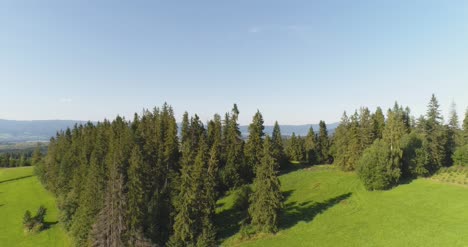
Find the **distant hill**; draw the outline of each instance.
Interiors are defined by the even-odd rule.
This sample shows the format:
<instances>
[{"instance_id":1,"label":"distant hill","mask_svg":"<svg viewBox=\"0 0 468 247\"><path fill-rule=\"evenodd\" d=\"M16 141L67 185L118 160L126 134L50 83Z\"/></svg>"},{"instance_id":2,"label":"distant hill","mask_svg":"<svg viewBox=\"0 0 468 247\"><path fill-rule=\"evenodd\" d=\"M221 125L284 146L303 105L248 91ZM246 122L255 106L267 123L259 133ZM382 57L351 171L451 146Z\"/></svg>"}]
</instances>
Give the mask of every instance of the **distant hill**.
<instances>
[{"instance_id":1,"label":"distant hill","mask_svg":"<svg viewBox=\"0 0 468 247\"><path fill-rule=\"evenodd\" d=\"M42 120L26 121L6 120L0 119L0 143L9 143L28 142L45 141L49 141L50 138L55 135L57 131L63 130L69 127L73 127L75 124L86 123L85 121L65 120Z\"/></svg>"},{"instance_id":2,"label":"distant hill","mask_svg":"<svg viewBox=\"0 0 468 247\"><path fill-rule=\"evenodd\" d=\"M304 125L280 125L281 133L284 136L288 136L292 135L293 132L294 134L302 136L306 136L311 126L313 127L315 133L318 133L319 129L319 125L317 124L306 124ZM332 124L327 124L327 129L329 133L330 134L334 133L334 131L339 124L340 123L330 123ZM248 126L240 126L240 129L243 136L248 136ZM265 126L265 128L264 132L267 134L271 135L274 126Z\"/></svg>"},{"instance_id":3,"label":"distant hill","mask_svg":"<svg viewBox=\"0 0 468 247\"><path fill-rule=\"evenodd\" d=\"M76 124L85 124L87 121L67 120L39 120L27 121L5 120L0 119L0 144L10 143L33 142L38 142L47 141L59 131L64 130L69 127L72 127ZM318 124L307 124L305 125L280 125L282 135L286 136L290 136L293 132L297 135L306 136L311 125L317 133L319 129ZM337 127L339 123L332 123L327 125L329 134L333 133L335 128ZM248 125L239 126L243 136L248 136ZM265 133L271 134L273 130L273 126L265 126Z\"/></svg>"}]
</instances>

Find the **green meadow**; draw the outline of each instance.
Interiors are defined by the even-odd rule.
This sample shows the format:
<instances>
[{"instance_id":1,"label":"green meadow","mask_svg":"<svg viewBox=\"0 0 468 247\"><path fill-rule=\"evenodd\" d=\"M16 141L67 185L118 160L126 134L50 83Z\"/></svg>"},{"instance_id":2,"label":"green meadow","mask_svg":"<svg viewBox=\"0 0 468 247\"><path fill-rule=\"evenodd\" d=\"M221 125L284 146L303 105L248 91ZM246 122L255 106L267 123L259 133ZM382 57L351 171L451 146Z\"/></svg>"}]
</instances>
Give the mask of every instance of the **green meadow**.
<instances>
[{"instance_id":1,"label":"green meadow","mask_svg":"<svg viewBox=\"0 0 468 247\"><path fill-rule=\"evenodd\" d=\"M242 239L240 232L240 220L246 214L234 208L234 193L218 201L217 220L225 223L226 227L221 228L222 246L426 246L468 246L468 212L466 208L468 204L468 189L461 186L446 184L428 179L418 179L398 186L388 191L366 191L360 181L354 173L343 172L328 166L319 166L311 168L297 170L281 176L283 194L285 198L284 211L281 217L280 230L277 234L259 236L248 239Z\"/></svg>"},{"instance_id":2,"label":"green meadow","mask_svg":"<svg viewBox=\"0 0 468 247\"><path fill-rule=\"evenodd\" d=\"M468 213L466 209L468 202L468 188L429 179L417 179L387 191L366 191L354 173L344 172L335 169L331 166L318 166L311 168L299 169L280 176L283 194L285 198L284 209L281 218L280 230L277 234L258 236L243 240L240 233L241 220L246 214L234 207L234 192L218 201L217 221L223 223L219 234L222 239L221 246L468 246ZM71 240L57 220L58 211L53 196L43 188L33 173L33 168L0 169L0 246L71 246ZM41 204L47 208L46 221L51 227L37 234L24 233L22 219L25 210L30 210L34 213Z\"/></svg>"},{"instance_id":3,"label":"green meadow","mask_svg":"<svg viewBox=\"0 0 468 247\"><path fill-rule=\"evenodd\" d=\"M65 231L57 221L58 211L53 195L46 191L33 173L33 167L26 167L24 168L10 168L0 169L0 246L5 247L25 247L32 246L63 247L70 246L71 242ZM44 205L47 209L47 214L45 220L49 228L37 233L25 233L22 223L23 216L26 210L30 210L33 216L40 205Z\"/></svg>"}]
</instances>

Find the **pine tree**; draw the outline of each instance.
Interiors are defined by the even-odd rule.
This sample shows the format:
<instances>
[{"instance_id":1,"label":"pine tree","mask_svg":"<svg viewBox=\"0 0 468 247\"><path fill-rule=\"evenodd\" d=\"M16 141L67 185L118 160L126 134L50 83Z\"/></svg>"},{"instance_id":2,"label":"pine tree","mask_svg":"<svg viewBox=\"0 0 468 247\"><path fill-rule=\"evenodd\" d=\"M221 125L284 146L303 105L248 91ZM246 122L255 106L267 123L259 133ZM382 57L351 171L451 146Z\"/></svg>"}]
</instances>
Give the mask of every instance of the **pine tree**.
<instances>
[{"instance_id":1,"label":"pine tree","mask_svg":"<svg viewBox=\"0 0 468 247\"><path fill-rule=\"evenodd\" d=\"M128 236L134 239L143 228L143 218L146 212L145 211L144 190L143 183L145 174L143 168L143 160L142 155L137 145L132 151L130 159L130 165L128 171L128 180L127 184L128 190L127 194L128 202L127 212L128 222Z\"/></svg>"},{"instance_id":2,"label":"pine tree","mask_svg":"<svg viewBox=\"0 0 468 247\"><path fill-rule=\"evenodd\" d=\"M251 224L257 232L264 232L269 233L278 231L279 218L279 214L282 207L282 196L280 188L280 182L277 176L279 166L272 154L271 139L267 136L264 143L264 153L260 164L257 168L256 176L253 185L254 191L251 195L250 201L249 214L251 218Z\"/></svg>"},{"instance_id":3,"label":"pine tree","mask_svg":"<svg viewBox=\"0 0 468 247\"><path fill-rule=\"evenodd\" d=\"M465 114L462 125L463 130L462 135L462 143L463 145L468 144L468 108L465 112Z\"/></svg>"},{"instance_id":4,"label":"pine tree","mask_svg":"<svg viewBox=\"0 0 468 247\"><path fill-rule=\"evenodd\" d=\"M429 154L429 158L430 172L434 172L444 165L444 161L446 161L446 150L445 150L447 138L446 133L442 124L443 119L439 109L440 107L436 98L433 93L428 107L424 129L425 137L425 144L427 148Z\"/></svg>"},{"instance_id":5,"label":"pine tree","mask_svg":"<svg viewBox=\"0 0 468 247\"><path fill-rule=\"evenodd\" d=\"M207 188L207 146L203 137L200 141L200 145L193 165L183 165L181 179L182 179L180 191L179 202L176 206L177 214L175 218L174 229L174 233L171 237L169 243L170 246L196 246L199 241L201 242L208 241L207 238L208 237L207 228L213 229L212 223L208 214L215 208L207 209L212 203L208 203ZM200 239L202 235L204 239ZM213 190L210 186L210 190L213 191Z\"/></svg>"},{"instance_id":6,"label":"pine tree","mask_svg":"<svg viewBox=\"0 0 468 247\"><path fill-rule=\"evenodd\" d=\"M351 116L347 136L349 139L348 144L347 155L349 159L348 162L350 166L349 170L353 170L355 169L362 154L362 148L360 140L359 131L359 116L357 112L357 111Z\"/></svg>"},{"instance_id":7,"label":"pine tree","mask_svg":"<svg viewBox=\"0 0 468 247\"><path fill-rule=\"evenodd\" d=\"M246 179L241 176L241 170L246 169L244 159L243 148L244 150L244 145L238 123L237 124L238 119L239 111L236 104L234 104L231 114L228 118L228 123L225 137L226 143L226 150L227 154L226 159L226 163L221 173L222 180L225 188L230 188L237 187L245 183Z\"/></svg>"},{"instance_id":8,"label":"pine tree","mask_svg":"<svg viewBox=\"0 0 468 247\"><path fill-rule=\"evenodd\" d=\"M360 110L359 129L359 133L361 149L363 151L373 143L376 138L375 139L374 131L375 131L371 114L368 108L361 108Z\"/></svg>"},{"instance_id":9,"label":"pine tree","mask_svg":"<svg viewBox=\"0 0 468 247\"><path fill-rule=\"evenodd\" d=\"M271 141L273 156L278 162L280 165L280 167L284 166L287 162L284 149L283 140L281 133L280 127L277 121L275 121L274 127L273 129Z\"/></svg>"},{"instance_id":10,"label":"pine tree","mask_svg":"<svg viewBox=\"0 0 468 247\"><path fill-rule=\"evenodd\" d=\"M458 117L456 110L456 106L454 102L452 102L451 107L448 124L446 127L446 131L447 139L445 148L446 152L445 157L445 162L444 160L445 165L449 166L453 164L452 156L456 150L457 146L461 146L463 143L462 141L461 130L459 126L459 122Z\"/></svg>"},{"instance_id":11,"label":"pine tree","mask_svg":"<svg viewBox=\"0 0 468 247\"><path fill-rule=\"evenodd\" d=\"M375 112L372 116L374 131L374 137L377 139L381 139L383 134L383 132L385 125L385 117L381 108L379 107L378 106Z\"/></svg>"},{"instance_id":12,"label":"pine tree","mask_svg":"<svg viewBox=\"0 0 468 247\"><path fill-rule=\"evenodd\" d=\"M324 121L320 121L319 126L319 132L317 140L317 147L318 159L319 163L327 164L330 163L330 143L326 124Z\"/></svg>"},{"instance_id":13,"label":"pine tree","mask_svg":"<svg viewBox=\"0 0 468 247\"><path fill-rule=\"evenodd\" d=\"M343 170L353 170L354 164L350 162L349 148L350 138L349 136L350 122L346 112L344 112L341 119L339 126L335 129L334 142L333 148L335 153L334 160L335 164Z\"/></svg>"},{"instance_id":14,"label":"pine tree","mask_svg":"<svg viewBox=\"0 0 468 247\"><path fill-rule=\"evenodd\" d=\"M263 151L263 146L264 128L264 124L263 117L259 111L257 111L253 118L252 122L249 126L249 136L244 149L246 164L248 169L243 173L243 177L250 182L253 178L255 170L255 166L259 164L260 162Z\"/></svg>"},{"instance_id":15,"label":"pine tree","mask_svg":"<svg viewBox=\"0 0 468 247\"><path fill-rule=\"evenodd\" d=\"M317 164L316 163L317 158L316 155L316 151L317 147L316 146L316 136L314 132L312 125L309 129L309 131L305 139L304 148L305 148L306 158L307 162L311 165Z\"/></svg>"},{"instance_id":16,"label":"pine tree","mask_svg":"<svg viewBox=\"0 0 468 247\"><path fill-rule=\"evenodd\" d=\"M116 247L125 246L125 234L127 230L127 221L126 200L124 192L123 175L118 171L118 167L114 166L110 168L110 175L105 198L104 207L100 212L95 223L91 234L92 240L92 246L101 247Z\"/></svg>"}]
</instances>

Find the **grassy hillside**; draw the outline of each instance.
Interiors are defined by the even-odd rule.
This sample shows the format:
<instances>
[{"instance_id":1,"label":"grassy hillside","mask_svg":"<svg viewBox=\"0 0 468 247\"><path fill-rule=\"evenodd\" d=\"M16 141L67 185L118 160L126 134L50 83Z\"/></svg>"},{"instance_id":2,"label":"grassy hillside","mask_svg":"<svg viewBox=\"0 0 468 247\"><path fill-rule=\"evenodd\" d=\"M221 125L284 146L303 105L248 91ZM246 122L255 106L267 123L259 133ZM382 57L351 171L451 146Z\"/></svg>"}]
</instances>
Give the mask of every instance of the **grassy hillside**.
<instances>
[{"instance_id":1,"label":"grassy hillside","mask_svg":"<svg viewBox=\"0 0 468 247\"><path fill-rule=\"evenodd\" d=\"M468 246L468 212L465 207L468 203L468 189L463 187L443 184L426 179L415 180L408 184L401 185L389 191L379 191L371 192L365 191L355 174L341 172L329 167L317 167L307 170L300 170L281 176L282 189L286 198L285 207L280 230L276 235L264 236L257 239L245 241L239 240L239 229L238 222L243 214L233 209L233 195L227 196L218 202L217 216L219 221L228 223L227 227L221 229L221 236L226 238L223 243L224 246L366 246Z\"/></svg>"},{"instance_id":2,"label":"grassy hillside","mask_svg":"<svg viewBox=\"0 0 468 247\"><path fill-rule=\"evenodd\" d=\"M0 169L0 246L45 246L49 247L58 246L62 247L66 246L70 246L70 240L61 225L57 223L57 217L58 211L53 196L46 191L41 185L37 178L33 174L33 167L27 167L25 168L16 168ZM25 211L30 210L34 215L40 205L44 205L47 209L47 215L45 220L50 226L50 228L39 233L35 234L27 234L23 231L22 220Z\"/></svg>"}]
</instances>

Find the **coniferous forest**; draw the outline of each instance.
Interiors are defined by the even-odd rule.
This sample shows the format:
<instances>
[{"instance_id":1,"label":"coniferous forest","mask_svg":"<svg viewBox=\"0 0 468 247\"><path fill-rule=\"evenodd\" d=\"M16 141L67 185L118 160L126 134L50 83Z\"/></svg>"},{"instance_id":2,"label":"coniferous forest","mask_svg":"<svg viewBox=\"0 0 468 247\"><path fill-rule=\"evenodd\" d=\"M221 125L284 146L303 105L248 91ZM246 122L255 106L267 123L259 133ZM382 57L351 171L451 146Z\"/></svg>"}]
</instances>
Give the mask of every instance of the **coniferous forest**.
<instances>
[{"instance_id":1,"label":"coniferous forest","mask_svg":"<svg viewBox=\"0 0 468 247\"><path fill-rule=\"evenodd\" d=\"M321 121L318 130L310 129L306 136L282 136L279 124L275 123L273 133L265 133L263 117L259 110L253 117L247 137L240 134L238 119L240 112L236 104L223 116L216 114L205 124L198 116L184 113L182 122L178 124L172 108L168 104L137 114L130 120L119 117L94 124L90 123L62 131L52 138L46 155L41 157L36 153L32 162L41 181L57 198L61 221L73 237L76 246L217 246L220 223L214 220L217 200L231 190L242 188L248 190L245 208L247 212L242 231L253 234L277 232L281 224L279 217L284 206L278 174L297 165L308 166L322 164L334 165L344 171L355 171L367 190L389 189L413 178L430 176L442 168L454 165L468 165L468 111L461 124L454 107L445 122L437 98L432 94L425 115L417 117L411 115L410 108L395 104L392 108L385 111L379 107L373 112L364 106L349 115L345 112L337 129L329 132L325 122Z\"/></svg>"}]
</instances>

